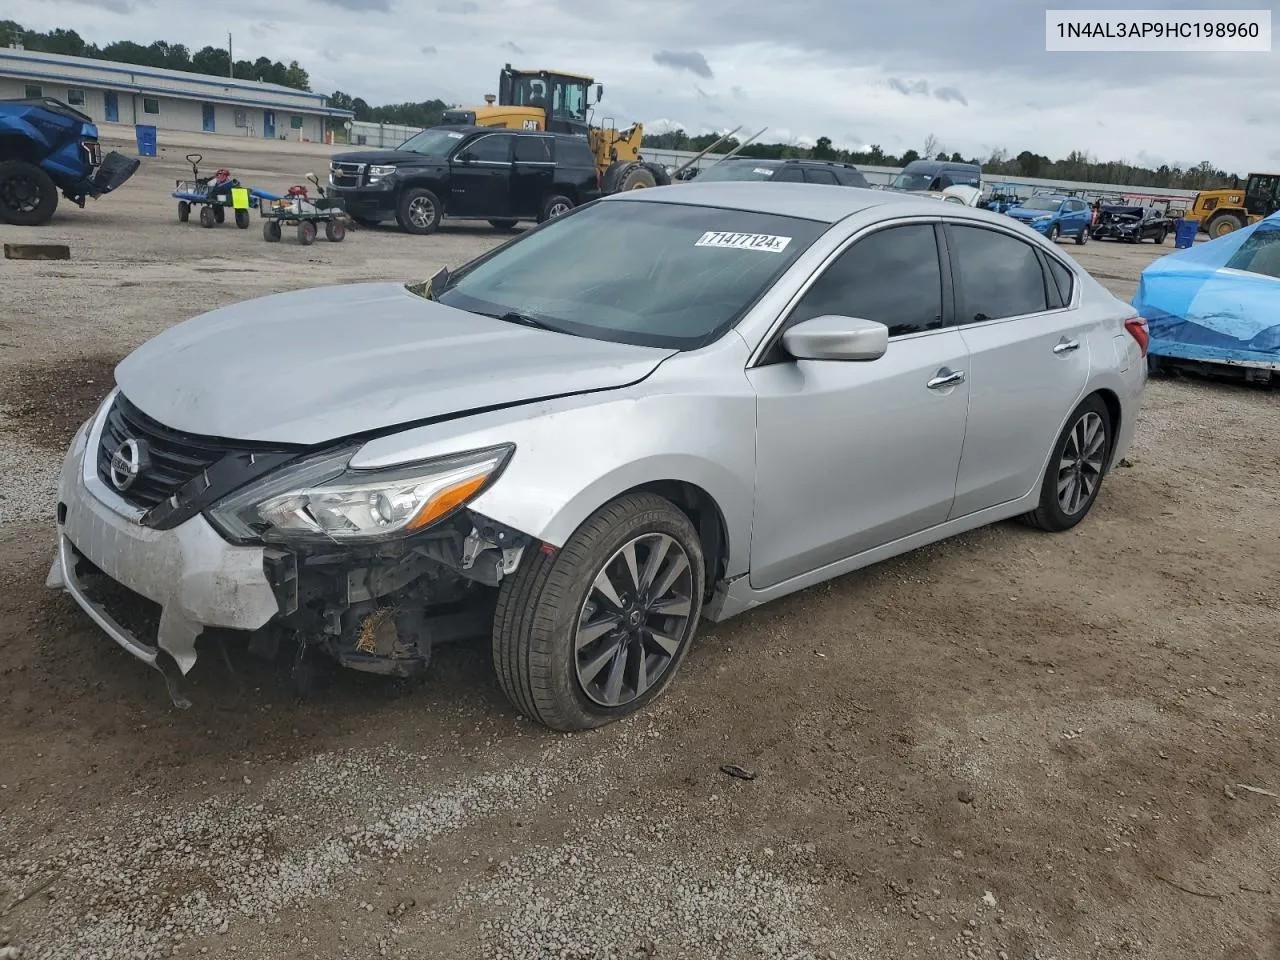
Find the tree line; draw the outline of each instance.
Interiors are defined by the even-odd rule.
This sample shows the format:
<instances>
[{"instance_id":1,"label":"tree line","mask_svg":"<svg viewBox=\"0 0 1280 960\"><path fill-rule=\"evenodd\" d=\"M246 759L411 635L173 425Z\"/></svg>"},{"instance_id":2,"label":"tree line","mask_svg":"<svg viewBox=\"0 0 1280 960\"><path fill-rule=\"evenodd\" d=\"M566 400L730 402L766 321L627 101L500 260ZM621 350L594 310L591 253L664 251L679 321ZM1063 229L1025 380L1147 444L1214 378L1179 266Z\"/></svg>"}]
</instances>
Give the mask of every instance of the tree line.
<instances>
[{"instance_id":1,"label":"tree line","mask_svg":"<svg viewBox=\"0 0 1280 960\"><path fill-rule=\"evenodd\" d=\"M902 167L914 160L932 158L937 160L980 164L986 180L1010 176L1174 189L1203 190L1236 185L1237 177L1204 161L1190 168L1164 165L1154 169L1122 161L1101 161L1084 151L1073 151L1058 161L1025 149L1014 156L1000 149L985 157L967 157L956 151L947 152L931 133L923 142L920 150L908 149L899 155L891 154L874 144L860 151L836 148L829 137L819 137L811 147L793 142L749 143L736 155L751 158L798 158L827 160L872 166ZM689 135L682 129L678 128L657 133L645 133L643 146L655 149L699 151L711 145L718 137L714 134ZM725 153L736 148L741 141L731 136L712 152Z\"/></svg>"},{"instance_id":2,"label":"tree line","mask_svg":"<svg viewBox=\"0 0 1280 960\"><path fill-rule=\"evenodd\" d=\"M221 77L233 76L237 79L268 82L310 92L309 74L295 60L287 64L264 57L252 61L244 59L231 63L231 56L227 49L206 46L192 53L184 44L157 41L144 45L129 41L117 41L101 46L86 42L76 31L58 28L45 32L28 30L12 20L2 20L0 24L0 48L16 43L31 51L59 54Z\"/></svg>"}]
</instances>

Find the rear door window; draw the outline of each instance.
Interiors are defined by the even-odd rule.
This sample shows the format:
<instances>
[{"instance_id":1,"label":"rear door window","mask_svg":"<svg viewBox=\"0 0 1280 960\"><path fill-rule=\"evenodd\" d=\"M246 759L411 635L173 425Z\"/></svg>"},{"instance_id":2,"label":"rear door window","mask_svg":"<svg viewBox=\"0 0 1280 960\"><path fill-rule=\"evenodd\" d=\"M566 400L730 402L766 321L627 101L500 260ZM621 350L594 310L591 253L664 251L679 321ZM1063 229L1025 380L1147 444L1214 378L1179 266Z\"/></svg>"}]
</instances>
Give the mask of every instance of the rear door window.
<instances>
[{"instance_id":1,"label":"rear door window","mask_svg":"<svg viewBox=\"0 0 1280 960\"><path fill-rule=\"evenodd\" d=\"M515 138L514 158L516 162L539 163L550 163L553 159L552 146L553 142L551 137L529 136L520 136Z\"/></svg>"},{"instance_id":2,"label":"rear door window","mask_svg":"<svg viewBox=\"0 0 1280 960\"><path fill-rule=\"evenodd\" d=\"M483 136L471 142L466 149L477 162L500 163L507 163L511 161L512 141L517 138L509 134L496 134Z\"/></svg>"},{"instance_id":3,"label":"rear door window","mask_svg":"<svg viewBox=\"0 0 1280 960\"><path fill-rule=\"evenodd\" d=\"M806 181L812 183L819 183L833 185L838 185L837 179L834 173L828 169L816 168L807 168L804 172Z\"/></svg>"},{"instance_id":4,"label":"rear door window","mask_svg":"<svg viewBox=\"0 0 1280 960\"><path fill-rule=\"evenodd\" d=\"M958 276L958 313L962 325L1047 311L1048 307L1045 276L1036 252L1028 242L995 230L951 224L949 230L952 263Z\"/></svg>"}]
</instances>

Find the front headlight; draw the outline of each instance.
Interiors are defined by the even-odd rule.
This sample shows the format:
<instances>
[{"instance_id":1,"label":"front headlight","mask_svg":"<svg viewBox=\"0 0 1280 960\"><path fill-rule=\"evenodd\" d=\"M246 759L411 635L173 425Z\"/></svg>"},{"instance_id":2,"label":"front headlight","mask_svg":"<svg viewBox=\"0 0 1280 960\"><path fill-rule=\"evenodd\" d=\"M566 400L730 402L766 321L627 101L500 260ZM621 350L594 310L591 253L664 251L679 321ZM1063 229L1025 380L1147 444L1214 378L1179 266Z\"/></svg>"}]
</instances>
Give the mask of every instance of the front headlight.
<instances>
[{"instance_id":1,"label":"front headlight","mask_svg":"<svg viewBox=\"0 0 1280 960\"><path fill-rule=\"evenodd\" d=\"M397 168L393 165L372 165L368 167L369 180L371 183L395 173Z\"/></svg>"},{"instance_id":2,"label":"front headlight","mask_svg":"<svg viewBox=\"0 0 1280 960\"><path fill-rule=\"evenodd\" d=\"M392 539L417 532L449 515L479 494L500 472L515 448L510 444L386 469L362 470L347 467L356 447L323 454L292 466L225 499L209 512L209 518L226 536L236 542L306 540L365 542Z\"/></svg>"},{"instance_id":3,"label":"front headlight","mask_svg":"<svg viewBox=\"0 0 1280 960\"><path fill-rule=\"evenodd\" d=\"M1049 214L1045 214L1034 217L1034 222L1041 222L1051 220L1053 215Z\"/></svg>"}]
</instances>

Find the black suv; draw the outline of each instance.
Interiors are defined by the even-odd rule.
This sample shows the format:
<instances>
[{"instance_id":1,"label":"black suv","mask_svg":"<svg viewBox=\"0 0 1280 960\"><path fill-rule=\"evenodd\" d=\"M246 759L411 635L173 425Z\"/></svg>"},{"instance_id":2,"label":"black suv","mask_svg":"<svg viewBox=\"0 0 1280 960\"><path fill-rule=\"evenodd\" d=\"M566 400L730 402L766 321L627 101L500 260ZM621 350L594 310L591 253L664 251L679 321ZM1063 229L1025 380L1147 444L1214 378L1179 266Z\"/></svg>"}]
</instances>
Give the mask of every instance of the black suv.
<instances>
[{"instance_id":1,"label":"black suv","mask_svg":"<svg viewBox=\"0 0 1280 960\"><path fill-rule=\"evenodd\" d=\"M801 182L869 188L870 184L859 170L851 164L828 161L800 159L757 159L736 157L723 160L699 171L696 178L699 182L728 181L750 181Z\"/></svg>"},{"instance_id":2,"label":"black suv","mask_svg":"<svg viewBox=\"0 0 1280 960\"><path fill-rule=\"evenodd\" d=\"M437 230L442 217L487 221L498 229L510 229L522 220L544 221L601 195L595 160L585 138L573 135L484 127L452 125L425 129L392 151L360 151L334 155L330 167L331 195L344 199L348 214L365 227L394 218L406 232L425 235Z\"/></svg>"}]
</instances>

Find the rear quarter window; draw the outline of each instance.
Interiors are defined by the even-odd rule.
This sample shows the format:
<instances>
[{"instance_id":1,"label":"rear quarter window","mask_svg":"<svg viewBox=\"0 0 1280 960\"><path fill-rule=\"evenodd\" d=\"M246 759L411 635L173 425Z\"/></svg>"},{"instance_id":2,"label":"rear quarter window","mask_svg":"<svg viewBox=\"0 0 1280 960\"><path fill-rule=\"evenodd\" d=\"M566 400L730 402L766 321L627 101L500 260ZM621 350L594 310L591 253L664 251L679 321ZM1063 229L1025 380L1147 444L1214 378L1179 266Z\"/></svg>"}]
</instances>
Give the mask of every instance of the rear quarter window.
<instances>
[{"instance_id":1,"label":"rear quarter window","mask_svg":"<svg viewBox=\"0 0 1280 960\"><path fill-rule=\"evenodd\" d=\"M594 167L595 163L594 158L586 142L576 138L566 138L558 141L556 149L557 161L562 165L577 167Z\"/></svg>"}]
</instances>

